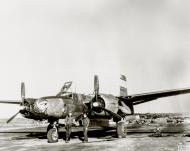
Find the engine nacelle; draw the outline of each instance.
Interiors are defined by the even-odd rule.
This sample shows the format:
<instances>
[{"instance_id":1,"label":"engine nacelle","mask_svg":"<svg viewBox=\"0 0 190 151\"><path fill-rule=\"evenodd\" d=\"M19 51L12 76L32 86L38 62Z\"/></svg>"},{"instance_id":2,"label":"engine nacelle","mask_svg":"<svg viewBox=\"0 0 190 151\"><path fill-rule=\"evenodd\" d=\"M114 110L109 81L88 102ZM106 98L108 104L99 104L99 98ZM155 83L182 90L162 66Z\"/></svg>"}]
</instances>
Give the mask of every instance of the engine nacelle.
<instances>
[{"instance_id":1,"label":"engine nacelle","mask_svg":"<svg viewBox=\"0 0 190 151\"><path fill-rule=\"evenodd\" d=\"M119 108L118 105L118 100L115 96L108 94L101 94L96 97L98 98L93 98L91 102L91 111L92 109L95 113L95 115L102 116L109 116L111 115L102 109L104 108L115 113L117 113Z\"/></svg>"}]
</instances>

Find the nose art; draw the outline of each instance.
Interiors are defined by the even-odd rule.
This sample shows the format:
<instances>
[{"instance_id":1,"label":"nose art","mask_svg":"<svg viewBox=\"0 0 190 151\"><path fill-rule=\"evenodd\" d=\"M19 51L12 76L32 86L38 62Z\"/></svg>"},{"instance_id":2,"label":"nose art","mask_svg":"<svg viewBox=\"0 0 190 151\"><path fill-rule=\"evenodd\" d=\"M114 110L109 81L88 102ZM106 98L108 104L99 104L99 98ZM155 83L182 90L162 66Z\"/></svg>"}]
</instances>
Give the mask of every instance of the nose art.
<instances>
[{"instance_id":1,"label":"nose art","mask_svg":"<svg viewBox=\"0 0 190 151\"><path fill-rule=\"evenodd\" d=\"M44 113L46 111L47 107L47 101L45 100L39 100L35 102L34 108L35 112L42 113Z\"/></svg>"}]
</instances>

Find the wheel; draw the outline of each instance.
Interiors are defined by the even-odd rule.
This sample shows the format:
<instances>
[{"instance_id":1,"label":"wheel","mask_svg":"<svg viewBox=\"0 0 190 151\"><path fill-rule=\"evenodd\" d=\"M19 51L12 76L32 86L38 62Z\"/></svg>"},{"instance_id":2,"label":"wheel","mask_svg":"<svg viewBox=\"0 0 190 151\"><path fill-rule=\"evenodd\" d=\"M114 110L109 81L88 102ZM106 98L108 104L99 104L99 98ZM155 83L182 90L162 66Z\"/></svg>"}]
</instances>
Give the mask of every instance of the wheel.
<instances>
[{"instance_id":1,"label":"wheel","mask_svg":"<svg viewBox=\"0 0 190 151\"><path fill-rule=\"evenodd\" d=\"M48 130L50 131L47 132L47 135L48 143L53 143L58 142L59 135L58 134L58 130L56 128L52 128Z\"/></svg>"},{"instance_id":2,"label":"wheel","mask_svg":"<svg viewBox=\"0 0 190 151\"><path fill-rule=\"evenodd\" d=\"M117 136L120 138L125 138L126 137L125 130L125 126L124 128L125 123L123 122L118 122L117 125Z\"/></svg>"}]
</instances>

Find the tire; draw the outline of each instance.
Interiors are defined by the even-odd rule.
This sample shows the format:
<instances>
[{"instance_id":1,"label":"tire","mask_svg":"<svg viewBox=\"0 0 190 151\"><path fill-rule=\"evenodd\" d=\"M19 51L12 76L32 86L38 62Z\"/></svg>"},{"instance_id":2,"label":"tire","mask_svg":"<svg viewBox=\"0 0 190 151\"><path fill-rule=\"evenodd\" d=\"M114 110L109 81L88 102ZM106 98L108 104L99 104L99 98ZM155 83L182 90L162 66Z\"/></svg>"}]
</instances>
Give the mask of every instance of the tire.
<instances>
[{"instance_id":1,"label":"tire","mask_svg":"<svg viewBox=\"0 0 190 151\"><path fill-rule=\"evenodd\" d=\"M123 122L119 122L118 124L117 122L117 134L118 138L125 138L126 136L124 128L124 123Z\"/></svg>"},{"instance_id":2,"label":"tire","mask_svg":"<svg viewBox=\"0 0 190 151\"><path fill-rule=\"evenodd\" d=\"M47 137L48 143L54 143L58 142L59 134L58 135L58 130L56 128L52 128L48 130L50 131L47 132Z\"/></svg>"}]
</instances>

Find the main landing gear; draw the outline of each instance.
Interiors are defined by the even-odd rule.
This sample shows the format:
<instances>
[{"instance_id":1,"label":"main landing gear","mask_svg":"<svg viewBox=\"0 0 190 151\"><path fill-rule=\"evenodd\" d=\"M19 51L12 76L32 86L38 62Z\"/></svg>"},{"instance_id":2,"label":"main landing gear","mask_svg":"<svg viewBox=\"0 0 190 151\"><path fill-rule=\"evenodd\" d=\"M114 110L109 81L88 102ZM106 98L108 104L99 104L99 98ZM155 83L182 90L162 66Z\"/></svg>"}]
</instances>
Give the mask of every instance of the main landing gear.
<instances>
[{"instance_id":1,"label":"main landing gear","mask_svg":"<svg viewBox=\"0 0 190 151\"><path fill-rule=\"evenodd\" d=\"M116 127L117 125L116 129L118 138L125 138L126 137L125 126L126 125L124 121L119 121L118 123L117 121Z\"/></svg>"},{"instance_id":2,"label":"main landing gear","mask_svg":"<svg viewBox=\"0 0 190 151\"><path fill-rule=\"evenodd\" d=\"M58 142L59 137L58 128L58 121L53 121L55 122L50 122L50 123L47 128L47 137L48 143L54 143Z\"/></svg>"}]
</instances>

